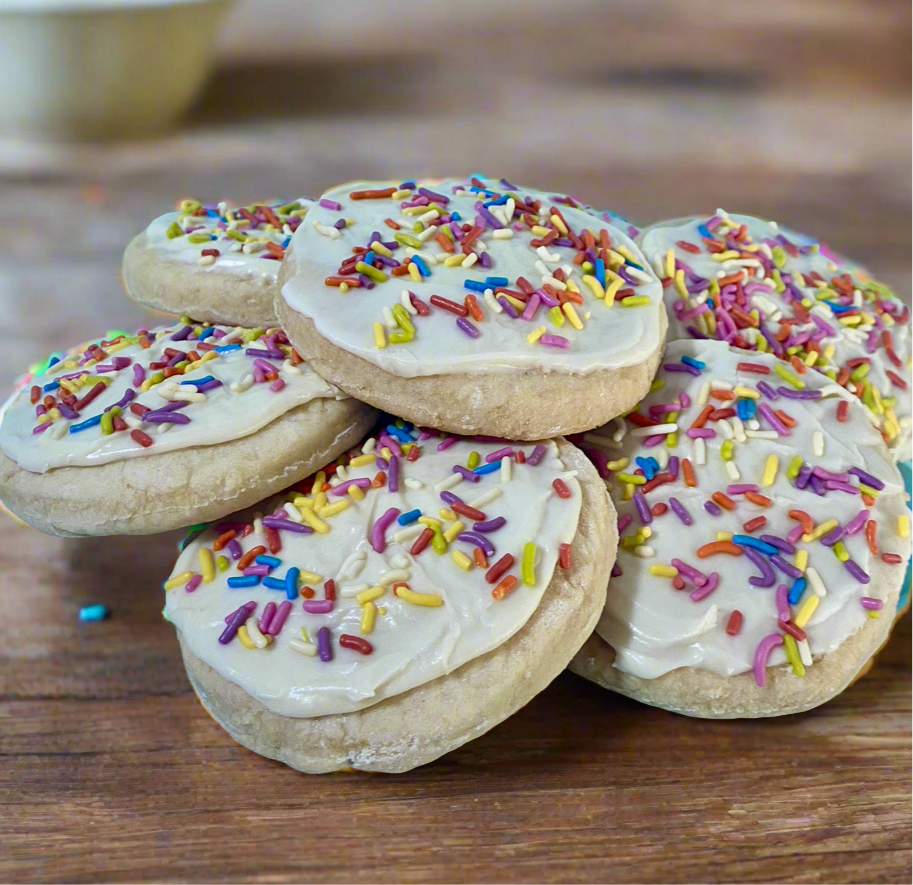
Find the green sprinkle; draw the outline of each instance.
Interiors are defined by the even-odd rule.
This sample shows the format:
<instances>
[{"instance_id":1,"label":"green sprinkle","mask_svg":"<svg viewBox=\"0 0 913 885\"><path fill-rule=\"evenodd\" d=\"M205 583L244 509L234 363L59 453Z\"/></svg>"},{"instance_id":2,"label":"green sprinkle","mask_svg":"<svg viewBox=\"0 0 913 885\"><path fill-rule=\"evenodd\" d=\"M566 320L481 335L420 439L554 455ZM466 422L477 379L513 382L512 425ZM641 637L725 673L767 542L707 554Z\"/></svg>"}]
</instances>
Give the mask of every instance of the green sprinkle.
<instances>
[{"instance_id":1,"label":"green sprinkle","mask_svg":"<svg viewBox=\"0 0 913 885\"><path fill-rule=\"evenodd\" d=\"M778 245L774 247L771 251L774 262L778 268L782 268L787 263L787 254L783 247Z\"/></svg>"},{"instance_id":2,"label":"green sprinkle","mask_svg":"<svg viewBox=\"0 0 913 885\"><path fill-rule=\"evenodd\" d=\"M399 231L394 233L394 239L401 244L415 248L422 248L424 244L420 239L410 234Z\"/></svg>"},{"instance_id":3,"label":"green sprinkle","mask_svg":"<svg viewBox=\"0 0 913 885\"><path fill-rule=\"evenodd\" d=\"M803 458L799 454L793 457L787 470L787 477L794 480L798 475L804 462Z\"/></svg>"},{"instance_id":4,"label":"green sprinkle","mask_svg":"<svg viewBox=\"0 0 913 885\"><path fill-rule=\"evenodd\" d=\"M479 465L481 461L481 457L480 453L476 451L472 451L469 455L467 465L468 469L472 470Z\"/></svg>"},{"instance_id":5,"label":"green sprinkle","mask_svg":"<svg viewBox=\"0 0 913 885\"><path fill-rule=\"evenodd\" d=\"M447 552L448 544L444 537L440 527L436 525L429 526L433 532L431 543L434 549L440 554Z\"/></svg>"},{"instance_id":6,"label":"green sprinkle","mask_svg":"<svg viewBox=\"0 0 913 885\"><path fill-rule=\"evenodd\" d=\"M250 343L261 337L267 331L262 327L258 327L256 328L243 330L242 335L242 340L246 343Z\"/></svg>"},{"instance_id":7,"label":"green sprinkle","mask_svg":"<svg viewBox=\"0 0 913 885\"><path fill-rule=\"evenodd\" d=\"M158 371L149 377L150 387L164 380L164 375L162 371Z\"/></svg>"},{"instance_id":8,"label":"green sprinkle","mask_svg":"<svg viewBox=\"0 0 913 885\"><path fill-rule=\"evenodd\" d=\"M619 473L615 475L620 481L637 485L645 484L647 481L645 476L623 473Z\"/></svg>"},{"instance_id":9,"label":"green sprinkle","mask_svg":"<svg viewBox=\"0 0 913 885\"><path fill-rule=\"evenodd\" d=\"M194 233L188 235L188 241L196 244L210 242L214 239L211 235L202 233Z\"/></svg>"},{"instance_id":10,"label":"green sprinkle","mask_svg":"<svg viewBox=\"0 0 913 885\"><path fill-rule=\"evenodd\" d=\"M113 418L121 413L121 407L115 406L110 409L102 413L100 425L103 434L108 435L114 433Z\"/></svg>"},{"instance_id":11,"label":"green sprinkle","mask_svg":"<svg viewBox=\"0 0 913 885\"><path fill-rule=\"evenodd\" d=\"M650 392L653 392L662 388L665 384L665 379L657 377L653 381L650 388Z\"/></svg>"},{"instance_id":12,"label":"green sprinkle","mask_svg":"<svg viewBox=\"0 0 913 885\"><path fill-rule=\"evenodd\" d=\"M223 555L219 555L216 560L216 564L219 571L224 571L228 569L230 565L230 561L227 556Z\"/></svg>"},{"instance_id":13,"label":"green sprinkle","mask_svg":"<svg viewBox=\"0 0 913 885\"><path fill-rule=\"evenodd\" d=\"M392 309L393 316L404 331L414 335L415 331L415 327L407 310L401 303L395 305Z\"/></svg>"},{"instance_id":14,"label":"green sprinkle","mask_svg":"<svg viewBox=\"0 0 913 885\"><path fill-rule=\"evenodd\" d=\"M806 386L805 382L783 364L779 362L777 362L774 367L775 371L786 381L798 389L802 389Z\"/></svg>"},{"instance_id":15,"label":"green sprinkle","mask_svg":"<svg viewBox=\"0 0 913 885\"><path fill-rule=\"evenodd\" d=\"M734 447L734 441L731 439L725 439L721 446L721 454L723 459L727 461L732 460Z\"/></svg>"},{"instance_id":16,"label":"green sprinkle","mask_svg":"<svg viewBox=\"0 0 913 885\"><path fill-rule=\"evenodd\" d=\"M856 382L860 381L868 375L871 369L871 365L868 363L862 363L853 370L850 374L850 380Z\"/></svg>"},{"instance_id":17,"label":"green sprinkle","mask_svg":"<svg viewBox=\"0 0 913 885\"><path fill-rule=\"evenodd\" d=\"M389 275L386 273L362 261L358 261L355 266L355 268L358 272L363 273L370 277L373 280L377 282L383 282L389 279Z\"/></svg>"},{"instance_id":18,"label":"green sprinkle","mask_svg":"<svg viewBox=\"0 0 913 885\"><path fill-rule=\"evenodd\" d=\"M563 326L565 322L565 317L559 306L556 305L549 310L549 317L554 324L559 327Z\"/></svg>"},{"instance_id":19,"label":"green sprinkle","mask_svg":"<svg viewBox=\"0 0 913 885\"><path fill-rule=\"evenodd\" d=\"M409 343L414 340L414 333L405 331L398 331L390 333L389 340L391 344Z\"/></svg>"},{"instance_id":20,"label":"green sprinkle","mask_svg":"<svg viewBox=\"0 0 913 885\"><path fill-rule=\"evenodd\" d=\"M276 208L279 214L289 215L293 211L297 209L301 208L300 200L289 203Z\"/></svg>"},{"instance_id":21,"label":"green sprinkle","mask_svg":"<svg viewBox=\"0 0 913 885\"><path fill-rule=\"evenodd\" d=\"M247 242L248 236L244 233L239 230L233 228L231 229L227 229L224 233L229 237L238 241L243 242Z\"/></svg>"},{"instance_id":22,"label":"green sprinkle","mask_svg":"<svg viewBox=\"0 0 913 885\"><path fill-rule=\"evenodd\" d=\"M781 292L785 291L785 284L782 279L782 276L779 269L775 268L771 271L771 275L774 280L777 292Z\"/></svg>"},{"instance_id":23,"label":"green sprinkle","mask_svg":"<svg viewBox=\"0 0 913 885\"><path fill-rule=\"evenodd\" d=\"M858 486L861 492L873 498L877 498L879 494L879 491L868 485L860 482Z\"/></svg>"},{"instance_id":24,"label":"green sprinkle","mask_svg":"<svg viewBox=\"0 0 913 885\"><path fill-rule=\"evenodd\" d=\"M184 235L184 231L177 221L172 221L166 229L166 236L171 239Z\"/></svg>"},{"instance_id":25,"label":"green sprinkle","mask_svg":"<svg viewBox=\"0 0 913 885\"><path fill-rule=\"evenodd\" d=\"M833 551L837 558L843 561L847 561L849 558L849 553L843 540L838 540L833 546Z\"/></svg>"}]
</instances>

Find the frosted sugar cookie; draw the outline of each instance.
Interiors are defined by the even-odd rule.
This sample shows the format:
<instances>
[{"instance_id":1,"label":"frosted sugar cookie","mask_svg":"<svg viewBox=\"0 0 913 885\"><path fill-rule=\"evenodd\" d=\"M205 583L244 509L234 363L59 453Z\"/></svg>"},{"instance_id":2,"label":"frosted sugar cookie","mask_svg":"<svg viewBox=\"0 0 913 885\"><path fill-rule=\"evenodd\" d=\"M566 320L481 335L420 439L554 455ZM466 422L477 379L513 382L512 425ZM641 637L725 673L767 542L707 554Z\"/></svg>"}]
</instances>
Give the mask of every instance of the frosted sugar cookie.
<instances>
[{"instance_id":1,"label":"frosted sugar cookie","mask_svg":"<svg viewBox=\"0 0 913 885\"><path fill-rule=\"evenodd\" d=\"M572 669L602 685L642 701L688 715L715 718L773 716L810 709L841 692L886 639L892 623L910 547L910 521L898 468L855 397L816 371L795 372L771 354L748 353L715 341L678 341L669 343L655 389L634 412L590 437L589 444L607 446L599 462L619 512L620 547L603 614L595 632L573 662ZM846 421L837 423L833 405L846 402Z\"/></svg>"},{"instance_id":2,"label":"frosted sugar cookie","mask_svg":"<svg viewBox=\"0 0 913 885\"><path fill-rule=\"evenodd\" d=\"M275 325L274 302L278 271L290 239L310 207L311 201L305 198L274 206L261 204L232 209L223 201L211 207L194 200L182 200L178 211L159 216L128 245L124 258L124 276L129 291L134 298L147 306L209 323L241 324L246 326Z\"/></svg>"},{"instance_id":3,"label":"frosted sugar cookie","mask_svg":"<svg viewBox=\"0 0 913 885\"><path fill-rule=\"evenodd\" d=\"M180 323L93 342L82 350L53 359L7 402L0 427L0 496L8 508L38 529L60 535L145 534L220 517L288 485L358 440L371 425L375 412L321 379L298 357L282 331Z\"/></svg>"},{"instance_id":4,"label":"frosted sugar cookie","mask_svg":"<svg viewBox=\"0 0 913 885\"><path fill-rule=\"evenodd\" d=\"M166 584L166 615L176 626L190 680L209 712L241 745L302 771L320 773L347 767L399 773L430 761L491 729L542 690L564 667L592 630L600 613L617 541L614 510L594 469L576 448L563 440L521 444L455 438L397 422L307 482L251 511L218 522L191 536Z\"/></svg>"},{"instance_id":5,"label":"frosted sugar cookie","mask_svg":"<svg viewBox=\"0 0 913 885\"><path fill-rule=\"evenodd\" d=\"M366 183L327 191L296 232L281 270L277 313L295 345L321 375L353 395L421 424L463 433L482 433L532 440L592 428L631 407L649 387L664 342L665 318L660 284L635 244L619 227L582 210L574 200L519 188L509 182L473 178L467 183L448 178L429 188L410 180L395 188Z\"/></svg>"},{"instance_id":6,"label":"frosted sugar cookie","mask_svg":"<svg viewBox=\"0 0 913 885\"><path fill-rule=\"evenodd\" d=\"M803 237L781 231L775 223L719 210L712 216L662 222L645 229L638 241L663 279L670 318L669 339L714 337L738 347L772 353L792 363L812 366L857 395L899 461L909 460L911 451L910 309L856 265L842 266L840 257Z\"/></svg>"}]
</instances>

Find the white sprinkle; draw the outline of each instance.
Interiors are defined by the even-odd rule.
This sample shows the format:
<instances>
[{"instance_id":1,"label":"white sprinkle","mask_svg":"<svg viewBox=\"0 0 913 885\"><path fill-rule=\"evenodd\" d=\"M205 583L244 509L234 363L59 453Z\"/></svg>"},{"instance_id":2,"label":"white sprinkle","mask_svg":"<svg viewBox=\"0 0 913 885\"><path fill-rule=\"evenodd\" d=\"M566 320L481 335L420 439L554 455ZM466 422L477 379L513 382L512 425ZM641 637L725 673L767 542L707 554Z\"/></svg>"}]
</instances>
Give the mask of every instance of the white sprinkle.
<instances>
[{"instance_id":1,"label":"white sprinkle","mask_svg":"<svg viewBox=\"0 0 913 885\"><path fill-rule=\"evenodd\" d=\"M312 224L318 233L331 239L338 239L340 236L340 231L334 227L325 225L315 219Z\"/></svg>"},{"instance_id":2,"label":"white sprinkle","mask_svg":"<svg viewBox=\"0 0 913 885\"><path fill-rule=\"evenodd\" d=\"M737 482L741 477L735 462L731 460L724 461L726 470L731 479Z\"/></svg>"},{"instance_id":3,"label":"white sprinkle","mask_svg":"<svg viewBox=\"0 0 913 885\"><path fill-rule=\"evenodd\" d=\"M405 486L411 490L419 490L424 488L424 483L414 478L406 477L404 481Z\"/></svg>"},{"instance_id":4,"label":"white sprinkle","mask_svg":"<svg viewBox=\"0 0 913 885\"><path fill-rule=\"evenodd\" d=\"M509 239L514 237L514 231L510 228L503 228L501 229L496 229L491 232L490 236L495 239Z\"/></svg>"},{"instance_id":5,"label":"white sprinkle","mask_svg":"<svg viewBox=\"0 0 913 885\"><path fill-rule=\"evenodd\" d=\"M643 427L634 427L629 430L629 436L636 438L667 434L677 431L680 426L676 423L668 423Z\"/></svg>"},{"instance_id":6,"label":"white sprinkle","mask_svg":"<svg viewBox=\"0 0 913 885\"><path fill-rule=\"evenodd\" d=\"M710 388L710 384L709 380L704 380L699 389L696 400L698 405L705 406L709 398Z\"/></svg>"},{"instance_id":7,"label":"white sprinkle","mask_svg":"<svg viewBox=\"0 0 913 885\"><path fill-rule=\"evenodd\" d=\"M776 431L758 430L748 430L746 433L746 437L750 439L757 439L774 440L779 438Z\"/></svg>"},{"instance_id":8,"label":"white sprinkle","mask_svg":"<svg viewBox=\"0 0 913 885\"><path fill-rule=\"evenodd\" d=\"M463 260L460 266L464 268L469 268L473 266L479 259L478 254L474 252L470 252Z\"/></svg>"},{"instance_id":9,"label":"white sprinkle","mask_svg":"<svg viewBox=\"0 0 913 885\"><path fill-rule=\"evenodd\" d=\"M815 594L820 597L825 597L827 592L824 583L816 569L814 567L808 566L805 571L806 576L809 584Z\"/></svg>"},{"instance_id":10,"label":"white sprinkle","mask_svg":"<svg viewBox=\"0 0 913 885\"><path fill-rule=\"evenodd\" d=\"M634 548L633 553L640 558L651 558L656 555L656 551L652 546L646 545L639 545Z\"/></svg>"},{"instance_id":11,"label":"white sprinkle","mask_svg":"<svg viewBox=\"0 0 913 885\"><path fill-rule=\"evenodd\" d=\"M439 492L453 488L458 484L463 481L463 476L458 473L453 473L443 479L433 486L434 491Z\"/></svg>"},{"instance_id":12,"label":"white sprinkle","mask_svg":"<svg viewBox=\"0 0 913 885\"><path fill-rule=\"evenodd\" d=\"M538 273L544 276L549 276L550 274L549 270L541 260L534 261L534 267Z\"/></svg>"},{"instance_id":13,"label":"white sprinkle","mask_svg":"<svg viewBox=\"0 0 913 885\"><path fill-rule=\"evenodd\" d=\"M502 490L498 487L494 487L487 492L468 502L468 506L478 509L482 509L486 505L490 503L502 495Z\"/></svg>"},{"instance_id":14,"label":"white sprinkle","mask_svg":"<svg viewBox=\"0 0 913 885\"><path fill-rule=\"evenodd\" d=\"M493 290L489 288L484 291L483 296L486 302L495 313L503 313L503 306L495 299Z\"/></svg>"},{"instance_id":15,"label":"white sprinkle","mask_svg":"<svg viewBox=\"0 0 913 885\"><path fill-rule=\"evenodd\" d=\"M339 586L339 593L342 598L351 598L356 596L360 593L370 588L368 583L361 582L359 583L343 584Z\"/></svg>"},{"instance_id":16,"label":"white sprinkle","mask_svg":"<svg viewBox=\"0 0 913 885\"><path fill-rule=\"evenodd\" d=\"M406 568L412 563L409 557L402 553L397 553L388 559L391 566L395 568Z\"/></svg>"},{"instance_id":17,"label":"white sprinkle","mask_svg":"<svg viewBox=\"0 0 913 885\"><path fill-rule=\"evenodd\" d=\"M512 475L512 457L506 456L501 458L500 483L505 484L511 481Z\"/></svg>"},{"instance_id":18,"label":"white sprinkle","mask_svg":"<svg viewBox=\"0 0 913 885\"><path fill-rule=\"evenodd\" d=\"M376 437L370 437L364 444L361 449L362 453L370 453L374 452L376 447L377 441Z\"/></svg>"},{"instance_id":19,"label":"white sprinkle","mask_svg":"<svg viewBox=\"0 0 913 885\"><path fill-rule=\"evenodd\" d=\"M757 431L761 429L760 423L757 419L753 418L748 421L748 428L753 431Z\"/></svg>"},{"instance_id":20,"label":"white sprinkle","mask_svg":"<svg viewBox=\"0 0 913 885\"><path fill-rule=\"evenodd\" d=\"M396 543L404 543L418 536L426 528L425 524L415 523L393 533L392 538Z\"/></svg>"},{"instance_id":21,"label":"white sprinkle","mask_svg":"<svg viewBox=\"0 0 913 885\"><path fill-rule=\"evenodd\" d=\"M644 272L629 265L625 265L625 271L634 278L647 283L653 282L653 278Z\"/></svg>"},{"instance_id":22,"label":"white sprinkle","mask_svg":"<svg viewBox=\"0 0 913 885\"><path fill-rule=\"evenodd\" d=\"M437 225L430 225L429 227L415 235L421 242L427 242L439 229Z\"/></svg>"},{"instance_id":23,"label":"white sprinkle","mask_svg":"<svg viewBox=\"0 0 913 885\"><path fill-rule=\"evenodd\" d=\"M825 441L823 431L818 430L813 433L813 450L816 457L820 457L824 455L825 447Z\"/></svg>"},{"instance_id":24,"label":"white sprinkle","mask_svg":"<svg viewBox=\"0 0 913 885\"><path fill-rule=\"evenodd\" d=\"M365 551L355 551L346 558L341 566L336 578L337 582L354 579L359 575L366 563L367 559L367 555Z\"/></svg>"},{"instance_id":25,"label":"white sprinkle","mask_svg":"<svg viewBox=\"0 0 913 885\"><path fill-rule=\"evenodd\" d=\"M542 278L543 284L548 284L562 291L566 291L568 287L567 287L566 283L560 281L550 274L544 274Z\"/></svg>"},{"instance_id":26,"label":"white sprinkle","mask_svg":"<svg viewBox=\"0 0 913 885\"><path fill-rule=\"evenodd\" d=\"M669 458L670 457L668 448L664 447L660 447L654 456L659 464L661 470L665 468L668 464Z\"/></svg>"},{"instance_id":27,"label":"white sprinkle","mask_svg":"<svg viewBox=\"0 0 913 885\"><path fill-rule=\"evenodd\" d=\"M315 644L302 640L304 639L293 638L289 643L289 647L301 654L314 657L318 654L318 648Z\"/></svg>"},{"instance_id":28,"label":"white sprinkle","mask_svg":"<svg viewBox=\"0 0 913 885\"><path fill-rule=\"evenodd\" d=\"M537 254L541 257L544 262L553 263L558 263L561 259L561 255L558 253L550 253L544 245L537 248Z\"/></svg>"},{"instance_id":29,"label":"white sprinkle","mask_svg":"<svg viewBox=\"0 0 913 885\"><path fill-rule=\"evenodd\" d=\"M848 401L852 401L856 399L855 397L842 387L836 384L827 384L820 389L821 397L824 398L832 396L837 396Z\"/></svg>"},{"instance_id":30,"label":"white sprinkle","mask_svg":"<svg viewBox=\"0 0 913 885\"><path fill-rule=\"evenodd\" d=\"M728 420L723 417L716 422L719 429L725 439L734 439L734 432L732 426Z\"/></svg>"},{"instance_id":31,"label":"white sprinkle","mask_svg":"<svg viewBox=\"0 0 913 885\"><path fill-rule=\"evenodd\" d=\"M198 260L198 264L205 266L214 264L216 260L216 256L212 255L201 255Z\"/></svg>"},{"instance_id":32,"label":"white sprinkle","mask_svg":"<svg viewBox=\"0 0 913 885\"><path fill-rule=\"evenodd\" d=\"M52 439L58 440L68 433L70 422L68 421L60 421L55 424L50 433Z\"/></svg>"},{"instance_id":33,"label":"white sprinkle","mask_svg":"<svg viewBox=\"0 0 913 885\"><path fill-rule=\"evenodd\" d=\"M124 420L128 427L132 429L137 429L141 427L143 423L138 417L131 415L123 416Z\"/></svg>"},{"instance_id":34,"label":"white sprinkle","mask_svg":"<svg viewBox=\"0 0 913 885\"><path fill-rule=\"evenodd\" d=\"M287 502L284 506L284 511L287 517L292 521L300 524L303 523L303 518L301 515L300 511L294 504Z\"/></svg>"},{"instance_id":35,"label":"white sprinkle","mask_svg":"<svg viewBox=\"0 0 913 885\"><path fill-rule=\"evenodd\" d=\"M706 465L706 446L703 438L698 437L694 441L694 447L693 445L695 463L699 465Z\"/></svg>"},{"instance_id":36,"label":"white sprinkle","mask_svg":"<svg viewBox=\"0 0 913 885\"><path fill-rule=\"evenodd\" d=\"M395 582L401 581L406 582L411 578L411 571L406 569L398 569L387 572L381 574L377 581L377 586L387 586Z\"/></svg>"},{"instance_id":37,"label":"white sprinkle","mask_svg":"<svg viewBox=\"0 0 913 885\"><path fill-rule=\"evenodd\" d=\"M744 426L742 421L738 416L734 416L730 419L732 425L735 439L739 442L746 442L746 436Z\"/></svg>"},{"instance_id":38,"label":"white sprinkle","mask_svg":"<svg viewBox=\"0 0 913 885\"><path fill-rule=\"evenodd\" d=\"M299 375L303 374L301 369L297 366L293 365L290 359L285 359L282 365L282 372L286 374L293 375Z\"/></svg>"},{"instance_id":39,"label":"white sprinkle","mask_svg":"<svg viewBox=\"0 0 913 885\"><path fill-rule=\"evenodd\" d=\"M401 294L401 302L408 312L413 315L417 315L418 312L411 300L409 290L404 289Z\"/></svg>"},{"instance_id":40,"label":"white sprinkle","mask_svg":"<svg viewBox=\"0 0 913 885\"><path fill-rule=\"evenodd\" d=\"M734 385L729 382L715 379L710 382L712 389L719 390L733 390Z\"/></svg>"},{"instance_id":41,"label":"white sprinkle","mask_svg":"<svg viewBox=\"0 0 913 885\"><path fill-rule=\"evenodd\" d=\"M245 626L248 634L251 640L258 649L264 648L268 645L268 641L259 628L256 622L256 618L252 617L245 622Z\"/></svg>"},{"instance_id":42,"label":"white sprinkle","mask_svg":"<svg viewBox=\"0 0 913 885\"><path fill-rule=\"evenodd\" d=\"M440 212L436 209L432 209L419 216L416 220L423 224L427 224L432 221L436 219L440 216Z\"/></svg>"},{"instance_id":43,"label":"white sprinkle","mask_svg":"<svg viewBox=\"0 0 913 885\"><path fill-rule=\"evenodd\" d=\"M264 528L262 520L263 516L262 512L256 510L252 523L254 533L260 535L264 534Z\"/></svg>"},{"instance_id":44,"label":"white sprinkle","mask_svg":"<svg viewBox=\"0 0 913 885\"><path fill-rule=\"evenodd\" d=\"M164 422L158 425L158 434L163 434L169 431L172 427L174 423L168 422Z\"/></svg>"},{"instance_id":45,"label":"white sprinkle","mask_svg":"<svg viewBox=\"0 0 913 885\"><path fill-rule=\"evenodd\" d=\"M797 645L801 661L806 667L810 667L813 663L813 660L807 638L797 641Z\"/></svg>"},{"instance_id":46,"label":"white sprinkle","mask_svg":"<svg viewBox=\"0 0 913 885\"><path fill-rule=\"evenodd\" d=\"M248 374L243 378L241 382L234 382L230 385L230 389L234 392L241 393L246 392L254 384L254 379L252 374Z\"/></svg>"},{"instance_id":47,"label":"white sprinkle","mask_svg":"<svg viewBox=\"0 0 913 885\"><path fill-rule=\"evenodd\" d=\"M394 330L398 328L398 323L393 316L391 308L387 305L382 305L382 318L385 325L388 329Z\"/></svg>"}]
</instances>

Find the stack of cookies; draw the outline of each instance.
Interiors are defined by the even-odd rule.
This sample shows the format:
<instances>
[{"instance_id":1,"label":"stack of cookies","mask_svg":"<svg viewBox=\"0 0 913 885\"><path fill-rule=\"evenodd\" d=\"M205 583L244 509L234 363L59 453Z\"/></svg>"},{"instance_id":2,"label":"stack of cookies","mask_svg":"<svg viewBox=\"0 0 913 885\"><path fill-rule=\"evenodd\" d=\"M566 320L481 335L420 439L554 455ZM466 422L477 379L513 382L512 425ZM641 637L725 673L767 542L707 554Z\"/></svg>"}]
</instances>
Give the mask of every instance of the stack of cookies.
<instances>
[{"instance_id":1,"label":"stack of cookies","mask_svg":"<svg viewBox=\"0 0 913 885\"><path fill-rule=\"evenodd\" d=\"M863 270L804 237L759 219L725 214L663 222L642 230L576 200L483 177L466 180L349 183L312 200L234 209L187 200L134 239L125 255L125 279L135 299L181 319L131 333L114 331L39 365L7 404L0 427L0 476L4 504L39 530L71 536L158 532L192 524L165 588L165 617L175 626L189 678L206 709L244 746L303 771L407 771L479 736L523 706L567 667L608 688L687 715L720 718L772 716L807 710L838 694L869 664L900 608L911 526L898 462L910 461L910 310Z\"/></svg>"}]
</instances>

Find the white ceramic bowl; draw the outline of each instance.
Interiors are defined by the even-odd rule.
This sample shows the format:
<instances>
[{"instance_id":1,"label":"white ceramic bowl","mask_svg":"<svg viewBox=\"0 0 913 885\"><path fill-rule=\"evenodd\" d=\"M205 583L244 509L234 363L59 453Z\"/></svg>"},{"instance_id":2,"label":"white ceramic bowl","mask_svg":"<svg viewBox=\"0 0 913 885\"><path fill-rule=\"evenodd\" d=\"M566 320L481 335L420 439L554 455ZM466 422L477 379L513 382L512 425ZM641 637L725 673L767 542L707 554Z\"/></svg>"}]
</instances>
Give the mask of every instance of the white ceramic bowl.
<instances>
[{"instance_id":1,"label":"white ceramic bowl","mask_svg":"<svg viewBox=\"0 0 913 885\"><path fill-rule=\"evenodd\" d=\"M231 0L0 0L0 80L4 85L0 108L0 135L60 140L141 137L159 132L175 120L197 96L211 65L218 27Z\"/></svg>"}]
</instances>

